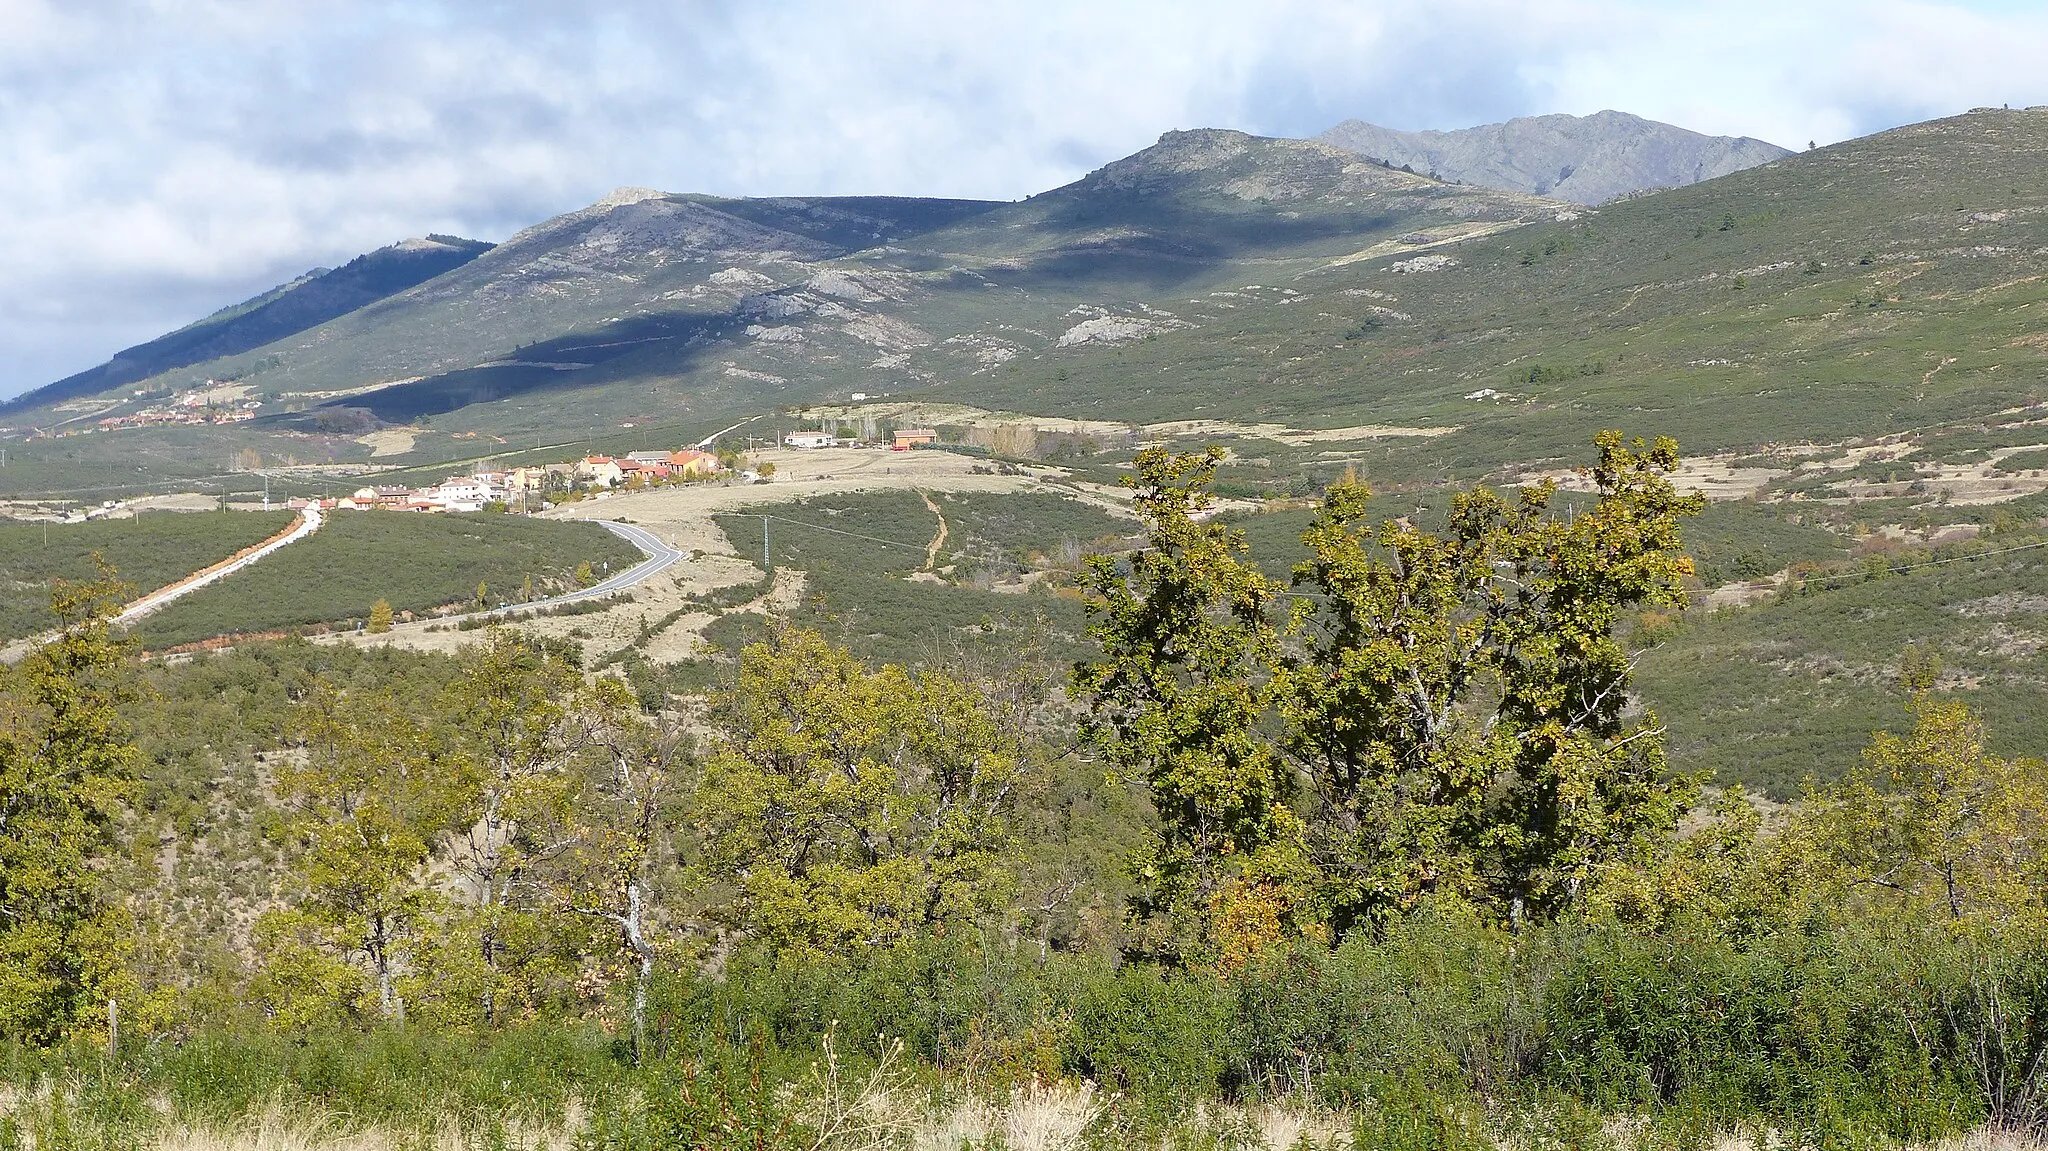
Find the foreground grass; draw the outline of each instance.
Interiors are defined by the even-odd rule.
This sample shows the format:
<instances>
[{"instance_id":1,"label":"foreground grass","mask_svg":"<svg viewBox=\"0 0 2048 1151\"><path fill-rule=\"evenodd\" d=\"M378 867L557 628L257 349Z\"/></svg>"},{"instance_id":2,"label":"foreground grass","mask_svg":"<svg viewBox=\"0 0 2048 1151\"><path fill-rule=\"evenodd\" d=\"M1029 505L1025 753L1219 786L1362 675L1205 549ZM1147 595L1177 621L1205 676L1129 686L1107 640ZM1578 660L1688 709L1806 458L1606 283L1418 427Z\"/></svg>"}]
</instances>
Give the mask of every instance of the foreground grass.
<instances>
[{"instance_id":1,"label":"foreground grass","mask_svg":"<svg viewBox=\"0 0 2048 1151\"><path fill-rule=\"evenodd\" d=\"M419 613L474 599L479 583L486 586L491 602L518 602L529 588L535 598L574 587L575 568L586 560L598 572L623 570L643 559L638 550L595 524L485 515L435 516L377 512L337 513L313 536L144 618L132 633L148 648L161 648L234 633L258 633L365 618L377 599L387 599L395 611Z\"/></svg>"},{"instance_id":2,"label":"foreground grass","mask_svg":"<svg viewBox=\"0 0 2048 1151\"><path fill-rule=\"evenodd\" d=\"M922 1087L887 1069L848 1077L826 1062L803 1084L752 1100L727 1095L704 1099L706 1124L688 1116L689 1103L658 1082L588 1111L578 1099L561 1115L543 1121L520 1115L424 1118L411 1124L361 1120L339 1111L271 1103L232 1118L177 1115L159 1098L130 1120L107 1123L90 1111L90 1089L76 1085L0 1095L0 1142L23 1151L69 1151L91 1147L129 1147L151 1151L760 1151L1111 1151L1128 1147L1174 1151L1701 1151L1763 1151L1824 1146L1881 1146L1906 1151L2036 1151L2048 1145L2032 1134L1985 1126L1934 1141L1910 1143L1814 1140L1773 1128L1708 1129L1666 1117L1600 1115L1553 1103L1502 1109L1408 1107L1399 1101L1369 1101L1354 1108L1320 1109L1287 1102L1241 1106L1196 1102L1161 1114L1077 1080L1001 1088L990 1084Z\"/></svg>"}]
</instances>

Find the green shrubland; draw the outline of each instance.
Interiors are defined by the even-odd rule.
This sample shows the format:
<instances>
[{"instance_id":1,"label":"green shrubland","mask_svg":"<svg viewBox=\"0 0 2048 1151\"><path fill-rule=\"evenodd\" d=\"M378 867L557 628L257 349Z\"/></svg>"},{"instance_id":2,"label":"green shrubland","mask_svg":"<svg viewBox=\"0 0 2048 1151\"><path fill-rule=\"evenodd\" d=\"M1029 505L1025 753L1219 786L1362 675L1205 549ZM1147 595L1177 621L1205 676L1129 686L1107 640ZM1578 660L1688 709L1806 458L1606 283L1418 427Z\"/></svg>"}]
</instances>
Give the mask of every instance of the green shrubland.
<instances>
[{"instance_id":1,"label":"green shrubland","mask_svg":"<svg viewBox=\"0 0 2048 1151\"><path fill-rule=\"evenodd\" d=\"M1658 716L1633 704L1641 617L1689 596L1680 532L1701 508L1669 485L1675 449L1605 436L1587 494L1461 492L1434 526L1380 519L1363 485L1337 484L1302 527L1294 571L1277 576L1231 521L1204 515L1215 458L1150 451L1138 459L1146 548L1092 559L1079 576L1094 650L1071 668L1021 647L1009 660L868 662L822 633L777 620L702 694L675 692L647 668L585 672L555 646L496 630L453 657L280 642L141 667L98 615L103 592L69 591L62 637L0 675L1 1138L36 1147L141 1146L163 1137L272 1140L321 1122L391 1146L764 1147L1700 1147L1742 1133L1811 1148L1926 1144L1979 1126L2039 1135L2048 1124L2048 772L1948 690L1939 646L1912 645L1891 672L1894 703L1848 769L1775 807L1690 775Z\"/></svg>"},{"instance_id":2,"label":"green shrubland","mask_svg":"<svg viewBox=\"0 0 2048 1151\"><path fill-rule=\"evenodd\" d=\"M578 565L603 564L621 571L644 558L633 546L594 524L540 520L509 516L435 516L372 512L333 513L319 531L264 560L185 597L140 621L133 630L139 641L152 648L168 647L235 633L249 634L366 620L380 599L396 612L422 614L455 605L473 607L479 585L511 590L532 586L537 597L574 590Z\"/></svg>"},{"instance_id":3,"label":"green shrubland","mask_svg":"<svg viewBox=\"0 0 2048 1151\"><path fill-rule=\"evenodd\" d=\"M932 493L936 515L915 492L817 496L765 507L772 563L804 572L805 597L791 618L868 658L910 664L1010 645L1042 649L1062 663L1086 653L1085 619L1071 590L1087 553L1120 546L1136 525L1067 496L1055 494ZM738 556L762 555L762 516L730 513L717 519ZM719 620L708 633L730 651L761 634L762 616L741 614ZM946 519L946 537L939 541L940 515Z\"/></svg>"},{"instance_id":4,"label":"green shrubland","mask_svg":"<svg viewBox=\"0 0 2048 1151\"><path fill-rule=\"evenodd\" d=\"M95 555L120 574L136 593L148 592L225 559L286 529L294 519L290 513L235 512L223 514L167 513L73 524L44 524L0 520L0 639L20 638L56 626L49 591L52 579L89 580L96 574Z\"/></svg>"}]
</instances>

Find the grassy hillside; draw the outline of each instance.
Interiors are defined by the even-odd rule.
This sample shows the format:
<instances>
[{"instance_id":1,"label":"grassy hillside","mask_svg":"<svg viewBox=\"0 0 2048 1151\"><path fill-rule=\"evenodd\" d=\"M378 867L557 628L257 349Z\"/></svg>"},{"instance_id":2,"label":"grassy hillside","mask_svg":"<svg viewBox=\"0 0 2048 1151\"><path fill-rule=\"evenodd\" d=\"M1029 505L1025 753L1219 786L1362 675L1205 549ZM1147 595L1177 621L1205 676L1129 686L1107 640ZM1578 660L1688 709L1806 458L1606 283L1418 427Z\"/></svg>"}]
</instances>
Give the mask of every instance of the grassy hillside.
<instances>
[{"instance_id":1,"label":"grassy hillside","mask_svg":"<svg viewBox=\"0 0 2048 1151\"><path fill-rule=\"evenodd\" d=\"M535 597L573 588L573 571L586 560L597 570L621 570L643 559L636 549L595 524L497 516L436 516L356 511L334 515L316 534L140 620L132 632L146 647L157 649L233 633L258 633L363 619L376 599L387 599L396 611L420 613L473 599L479 583L487 584L491 600L517 601L530 579Z\"/></svg>"},{"instance_id":2,"label":"grassy hillside","mask_svg":"<svg viewBox=\"0 0 2048 1151\"><path fill-rule=\"evenodd\" d=\"M1486 470L1505 462L1572 455L1600 425L1676 435L1695 452L1950 427L1990 430L2048 396L2048 353L2038 312L2048 285L2048 113L1995 111L1903 128L1728 176L1441 249L1456 264L1407 273L1395 255L1260 277L1259 285L1181 300L1186 327L1116 350L1071 349L1017 361L993 377L950 382L934 395L1020 411L1148 421L1192 416L1286 422L1315 428L1383 422L1460 428L1450 436L1362 445L1379 471L1405 476Z\"/></svg>"},{"instance_id":3,"label":"grassy hillside","mask_svg":"<svg viewBox=\"0 0 2048 1151\"><path fill-rule=\"evenodd\" d=\"M1830 779L1855 762L1873 730L1909 724L1895 670L1907 644L1929 646L1943 657L1943 687L1957 692L1985 714L1994 749L2008 755L2039 755L2048 744L2048 714L2040 707L2048 667L2048 546L2006 553L2002 549L2035 542L2025 537L1993 540L1948 554L1953 561L1893 575L1831 580L1752 608L1699 614L1641 663L1638 684L1642 697L1670 727L1672 762L1789 797L1807 775Z\"/></svg>"},{"instance_id":4,"label":"grassy hillside","mask_svg":"<svg viewBox=\"0 0 2048 1151\"><path fill-rule=\"evenodd\" d=\"M228 557L285 529L294 518L291 513L236 512L224 514L184 513L147 513L136 519L102 520L79 524L41 524L0 519L0 641L38 633L56 623L49 610L52 579L84 580L96 576L95 554L140 593L153 590Z\"/></svg>"}]
</instances>

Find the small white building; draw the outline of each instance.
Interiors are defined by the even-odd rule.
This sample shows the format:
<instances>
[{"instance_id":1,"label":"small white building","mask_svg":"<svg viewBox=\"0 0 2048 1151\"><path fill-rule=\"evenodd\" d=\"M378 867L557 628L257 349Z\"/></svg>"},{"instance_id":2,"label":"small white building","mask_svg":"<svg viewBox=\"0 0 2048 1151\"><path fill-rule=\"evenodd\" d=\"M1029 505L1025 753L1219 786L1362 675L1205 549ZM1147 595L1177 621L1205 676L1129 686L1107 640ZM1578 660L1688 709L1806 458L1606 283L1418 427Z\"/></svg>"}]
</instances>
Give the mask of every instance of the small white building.
<instances>
[{"instance_id":1,"label":"small white building","mask_svg":"<svg viewBox=\"0 0 2048 1151\"><path fill-rule=\"evenodd\" d=\"M836 446L838 438L831 433L822 431L798 431L789 433L783 439L785 446L801 449L820 449Z\"/></svg>"}]
</instances>

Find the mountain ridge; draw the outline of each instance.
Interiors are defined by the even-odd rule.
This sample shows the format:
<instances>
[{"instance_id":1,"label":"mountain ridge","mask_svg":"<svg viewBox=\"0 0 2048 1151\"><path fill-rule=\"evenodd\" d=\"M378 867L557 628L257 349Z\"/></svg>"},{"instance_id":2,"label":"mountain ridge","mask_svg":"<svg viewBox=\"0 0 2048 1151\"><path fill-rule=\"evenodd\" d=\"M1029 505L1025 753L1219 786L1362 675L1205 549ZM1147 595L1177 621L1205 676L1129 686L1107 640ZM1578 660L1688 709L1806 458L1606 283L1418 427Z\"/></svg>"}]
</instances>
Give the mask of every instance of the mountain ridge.
<instances>
[{"instance_id":1,"label":"mountain ridge","mask_svg":"<svg viewBox=\"0 0 2048 1151\"><path fill-rule=\"evenodd\" d=\"M1155 145L1021 202L723 197L630 190L535 226L460 268L283 340L154 379L158 391L229 379L263 414L231 430L125 432L126 392L62 429L120 435L28 440L0 481L25 491L48 459L46 489L91 482L91 459L184 460L194 443L251 444L266 458L367 462L364 431L406 425L408 465L565 439L642 438L649 427L710 430L750 416L871 402L950 404L1058 426L1260 426L1363 435L1369 443L1272 456L1278 470L1347 457L1395 484L1433 474L1521 476L1529 465L1564 458L1602 426L1670 433L1712 454L1792 439L1837 441L1940 426L1972 427L2010 448L1994 414L2048 397L2032 298L2048 248L2048 114L2018 110L1975 113L1890 130L1702 182L1591 208L1405 172L1326 143L1213 130L1165 133Z\"/></svg>"},{"instance_id":2,"label":"mountain ridge","mask_svg":"<svg viewBox=\"0 0 2048 1151\"><path fill-rule=\"evenodd\" d=\"M1113 344L1175 325L1159 294L1210 281L1245 259L1307 266L1407 235L1411 247L1474 227L1499 229L1557 209L1548 201L1394 171L1323 143L1205 129L1164 134L1155 145L1018 203L861 196L733 199L630 187L532 226L441 274L259 347L164 373L161 387L195 386L202 377L235 378L283 419L299 401L399 422L537 392L588 391L639 378L693 410L728 398L782 403L834 389L888 391L988 369L1014 355L1043 353L1088 318L1106 319L1063 344Z\"/></svg>"},{"instance_id":3,"label":"mountain ridge","mask_svg":"<svg viewBox=\"0 0 2048 1151\"><path fill-rule=\"evenodd\" d=\"M183 368L258 349L357 310L443 274L490 250L491 244L442 234L404 240L359 256L336 269L315 268L251 299L229 306L157 338L120 351L104 363L0 402L0 413L28 410L83 398Z\"/></svg>"},{"instance_id":4,"label":"mountain ridge","mask_svg":"<svg viewBox=\"0 0 2048 1151\"><path fill-rule=\"evenodd\" d=\"M1700 182L1786 157L1791 151L1751 137L1710 136L1617 111L1605 110L1583 117L1560 114L1514 118L1503 122L1455 130L1399 131L1352 119L1319 134L1315 139L1399 167L1403 166L1447 179L1595 206L1632 193Z\"/></svg>"}]
</instances>

